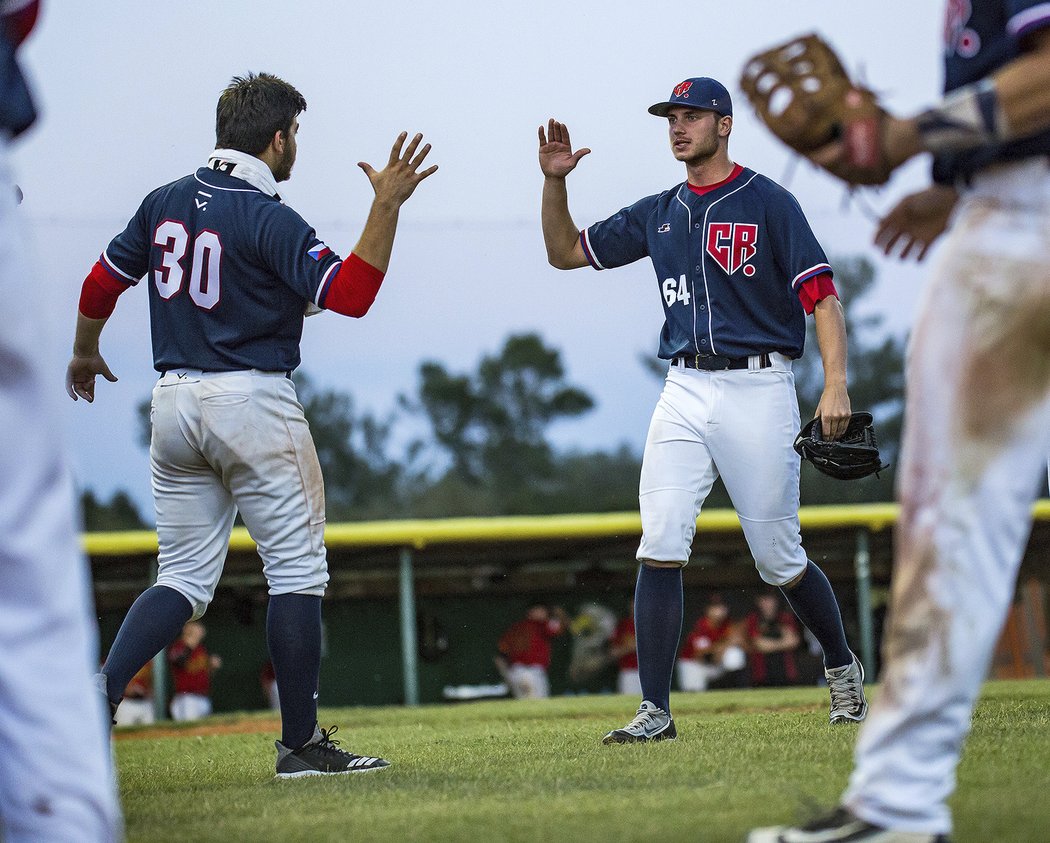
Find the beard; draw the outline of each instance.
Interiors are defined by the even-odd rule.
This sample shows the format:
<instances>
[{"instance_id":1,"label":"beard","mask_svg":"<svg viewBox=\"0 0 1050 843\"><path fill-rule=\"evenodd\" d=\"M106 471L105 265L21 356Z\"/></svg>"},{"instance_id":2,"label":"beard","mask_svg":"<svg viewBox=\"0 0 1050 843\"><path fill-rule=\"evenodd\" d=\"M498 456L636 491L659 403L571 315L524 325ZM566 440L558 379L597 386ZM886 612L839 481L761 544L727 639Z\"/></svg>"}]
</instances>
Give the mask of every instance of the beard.
<instances>
[{"instance_id":1,"label":"beard","mask_svg":"<svg viewBox=\"0 0 1050 843\"><path fill-rule=\"evenodd\" d=\"M675 157L689 165L698 165L703 163L715 156L719 149L719 139L717 133L711 135L699 138L691 148L685 153L689 157L679 157L677 153Z\"/></svg>"},{"instance_id":2,"label":"beard","mask_svg":"<svg viewBox=\"0 0 1050 843\"><path fill-rule=\"evenodd\" d=\"M277 163L273 173L275 181L278 183L289 180L295 160L295 148L290 144L286 144L284 152L281 158Z\"/></svg>"}]
</instances>

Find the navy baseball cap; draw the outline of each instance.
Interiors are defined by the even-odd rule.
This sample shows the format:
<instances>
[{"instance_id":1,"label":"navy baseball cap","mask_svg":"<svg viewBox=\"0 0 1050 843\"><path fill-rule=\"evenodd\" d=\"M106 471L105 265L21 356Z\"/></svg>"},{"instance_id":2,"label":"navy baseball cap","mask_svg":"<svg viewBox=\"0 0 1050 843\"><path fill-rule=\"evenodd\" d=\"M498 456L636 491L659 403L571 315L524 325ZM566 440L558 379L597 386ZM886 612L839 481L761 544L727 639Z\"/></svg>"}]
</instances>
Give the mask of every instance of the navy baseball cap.
<instances>
[{"instance_id":1,"label":"navy baseball cap","mask_svg":"<svg viewBox=\"0 0 1050 843\"><path fill-rule=\"evenodd\" d=\"M657 103L649 107L648 113L665 118L671 107L682 106L713 111L722 116L733 116L732 103L728 90L716 80L706 77L686 79L675 86L670 97L667 101Z\"/></svg>"}]
</instances>

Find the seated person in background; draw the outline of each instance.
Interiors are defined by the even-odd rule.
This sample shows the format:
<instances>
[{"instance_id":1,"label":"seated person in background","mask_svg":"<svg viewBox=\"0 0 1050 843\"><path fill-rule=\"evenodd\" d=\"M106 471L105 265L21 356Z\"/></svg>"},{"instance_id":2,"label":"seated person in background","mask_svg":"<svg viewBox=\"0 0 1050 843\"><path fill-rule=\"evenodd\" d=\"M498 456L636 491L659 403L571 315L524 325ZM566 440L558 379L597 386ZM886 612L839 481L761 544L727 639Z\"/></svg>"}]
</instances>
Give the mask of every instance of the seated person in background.
<instances>
[{"instance_id":1,"label":"seated person in background","mask_svg":"<svg viewBox=\"0 0 1050 843\"><path fill-rule=\"evenodd\" d=\"M732 621L728 606L720 594L712 594L708 599L703 613L685 640L677 665L680 690L686 691L703 691L713 687L739 687L744 685L746 660L743 635L738 624Z\"/></svg>"},{"instance_id":2,"label":"seated person in background","mask_svg":"<svg viewBox=\"0 0 1050 843\"><path fill-rule=\"evenodd\" d=\"M126 687L123 698L114 715L114 724L118 726L143 725L151 724L155 722L152 670L152 661L145 664L133 677Z\"/></svg>"},{"instance_id":3,"label":"seated person in background","mask_svg":"<svg viewBox=\"0 0 1050 843\"><path fill-rule=\"evenodd\" d=\"M619 662L619 669L617 683L617 692L622 694L637 695L642 694L640 681L636 646L634 612L634 599L631 598L628 615L619 621L610 640L610 655Z\"/></svg>"},{"instance_id":4,"label":"seated person in background","mask_svg":"<svg viewBox=\"0 0 1050 843\"><path fill-rule=\"evenodd\" d=\"M752 687L775 687L799 684L799 674L794 655L801 642L798 626L793 613L784 609L777 594L771 591L765 591L758 594L755 600L756 609L745 618L745 626Z\"/></svg>"},{"instance_id":5,"label":"seated person in background","mask_svg":"<svg viewBox=\"0 0 1050 843\"><path fill-rule=\"evenodd\" d=\"M561 607L550 608L541 604L533 604L527 611L525 618L512 625L501 637L498 644L499 656L494 660L515 699L550 697L548 673L551 659L551 640L564 632L568 624L568 617Z\"/></svg>"},{"instance_id":6,"label":"seated person in background","mask_svg":"<svg viewBox=\"0 0 1050 843\"><path fill-rule=\"evenodd\" d=\"M210 696L210 676L221 667L222 662L219 656L210 654L202 643L207 631L200 621L190 621L185 624L179 638L169 646L167 653L168 663L171 670L174 694L170 707L172 718L177 721L187 721L199 719L210 715L212 711Z\"/></svg>"}]
</instances>

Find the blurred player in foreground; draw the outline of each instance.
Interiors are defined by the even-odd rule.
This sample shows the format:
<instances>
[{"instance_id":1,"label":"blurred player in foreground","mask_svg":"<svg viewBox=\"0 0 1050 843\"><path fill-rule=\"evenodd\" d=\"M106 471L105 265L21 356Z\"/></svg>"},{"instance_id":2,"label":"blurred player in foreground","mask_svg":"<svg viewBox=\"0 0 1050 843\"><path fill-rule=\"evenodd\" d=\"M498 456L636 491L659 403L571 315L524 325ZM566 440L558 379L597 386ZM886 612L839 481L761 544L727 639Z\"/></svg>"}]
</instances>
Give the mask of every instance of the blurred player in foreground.
<instances>
[{"instance_id":1,"label":"blurred player in foreground","mask_svg":"<svg viewBox=\"0 0 1050 843\"><path fill-rule=\"evenodd\" d=\"M946 4L945 99L911 119L885 118L882 125L883 156L892 169L922 151L933 152L934 187L903 199L881 223L875 241L888 253L922 256L949 222L951 230L927 288L910 349L899 493L901 503L881 693L859 735L853 774L839 809L800 828L763 829L750 834L751 843L832 843L838 841L909 843L947 840L952 823L946 800L955 788L955 773L975 702L1013 594L1050 443L1050 157L1050 4L1028 0ZM864 180L838 142L815 153L813 159L849 182Z\"/></svg>"},{"instance_id":2,"label":"blurred player in foreground","mask_svg":"<svg viewBox=\"0 0 1050 843\"><path fill-rule=\"evenodd\" d=\"M386 760L344 752L316 722L321 646L321 601L328 579L324 541L325 509L323 483L316 451L290 376L300 361L299 345L307 306L360 318L371 307L388 266L401 205L436 167L418 170L431 147L400 134L382 171L360 162L376 193L361 238L344 261L278 195L277 184L289 178L296 159L298 119L307 102L295 88L273 75L236 77L218 99L215 150L197 172L150 192L126 228L108 246L84 282L66 388L73 399L93 400L96 375L115 380L99 349L99 338L120 294L146 277L150 303L154 366L162 374L153 391L151 461L159 550L158 582L135 600L119 632L100 675L111 706L116 706L128 681L146 662L174 640L187 621L202 617L213 596L226 556L230 532L238 511L258 547L268 584L267 640L279 687L283 723L276 764L279 777L359 772L387 767Z\"/></svg>"},{"instance_id":3,"label":"blurred player in foreground","mask_svg":"<svg viewBox=\"0 0 1050 843\"><path fill-rule=\"evenodd\" d=\"M93 619L88 568L80 547L74 487L56 431L60 427L39 362L40 318L46 307L26 245L27 235L16 204L18 195L8 161L10 143L33 123L37 114L16 60L16 50L36 22L37 2L6 0L0 3L0 297L5 311L0 336L0 512L0 839L13 843L24 841L97 842L120 839L120 818L107 744L102 702L93 689L91 666L97 663L97 629ZM43 675L58 679L41 692Z\"/></svg>"},{"instance_id":4,"label":"blurred player in foreground","mask_svg":"<svg viewBox=\"0 0 1050 843\"><path fill-rule=\"evenodd\" d=\"M674 739L677 734L668 699L683 618L683 567L688 563L698 513L718 476L725 481L762 580L783 590L789 604L822 644L831 695L831 723L862 720L866 712L861 665L847 645L837 601L828 579L802 548L798 515L800 460L792 445L801 424L791 362L803 354L807 313L813 314L824 368L824 389L816 411L827 438L836 439L846 430L851 415L846 383L847 344L844 318L827 259L794 196L769 179L730 160L728 149L734 111L728 90L716 80L704 77L684 80L648 112L666 119L672 155L685 165L686 182L646 198L581 231L571 220L565 179L589 149L573 151L567 127L553 120L539 130L539 165L544 177L541 217L549 262L559 269L620 267L650 256L666 315L658 355L669 361L667 379L650 426L643 457L639 497L643 531L636 588L636 641L643 700L633 721L605 735L605 744Z\"/></svg>"}]
</instances>

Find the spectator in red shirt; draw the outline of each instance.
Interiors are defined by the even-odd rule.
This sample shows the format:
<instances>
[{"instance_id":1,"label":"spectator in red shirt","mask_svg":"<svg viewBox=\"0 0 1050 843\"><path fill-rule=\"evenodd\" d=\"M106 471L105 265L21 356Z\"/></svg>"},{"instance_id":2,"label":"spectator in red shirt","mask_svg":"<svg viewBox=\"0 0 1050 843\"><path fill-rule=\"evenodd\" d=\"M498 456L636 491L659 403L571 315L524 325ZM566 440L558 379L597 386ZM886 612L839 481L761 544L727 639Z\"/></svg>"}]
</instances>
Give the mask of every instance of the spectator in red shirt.
<instances>
[{"instance_id":1,"label":"spectator in red shirt","mask_svg":"<svg viewBox=\"0 0 1050 843\"><path fill-rule=\"evenodd\" d=\"M801 642L798 626L793 614L783 608L777 595L773 592L761 592L755 599L756 610L747 615L745 622L752 686L778 687L798 684L799 676L794 654Z\"/></svg>"},{"instance_id":2,"label":"spectator in red shirt","mask_svg":"<svg viewBox=\"0 0 1050 843\"><path fill-rule=\"evenodd\" d=\"M739 685L746 662L743 634L738 625L731 619L729 607L720 594L713 594L708 599L703 613L687 637L680 653L677 667L680 688L684 691L705 691L715 682L721 685Z\"/></svg>"},{"instance_id":3,"label":"spectator in red shirt","mask_svg":"<svg viewBox=\"0 0 1050 843\"><path fill-rule=\"evenodd\" d=\"M619 668L617 687L617 692L622 694L641 695L641 687L639 675L635 635L634 602L633 597L630 602L628 615L619 621L610 641L610 653L612 657L618 660Z\"/></svg>"},{"instance_id":4,"label":"spectator in red shirt","mask_svg":"<svg viewBox=\"0 0 1050 843\"><path fill-rule=\"evenodd\" d=\"M548 673L551 657L551 640L564 632L569 619L561 607L550 608L541 604L535 604L528 609L525 618L512 625L499 640L496 663L515 698L545 698L550 696Z\"/></svg>"},{"instance_id":5,"label":"spectator in red shirt","mask_svg":"<svg viewBox=\"0 0 1050 843\"><path fill-rule=\"evenodd\" d=\"M202 643L207 631L200 621L190 621L184 625L181 635L167 650L167 657L172 676L174 695L170 706L173 719L177 721L186 721L199 719L211 715L212 707L210 696L210 679L212 674L221 667L222 661L219 656L210 654Z\"/></svg>"}]
</instances>

